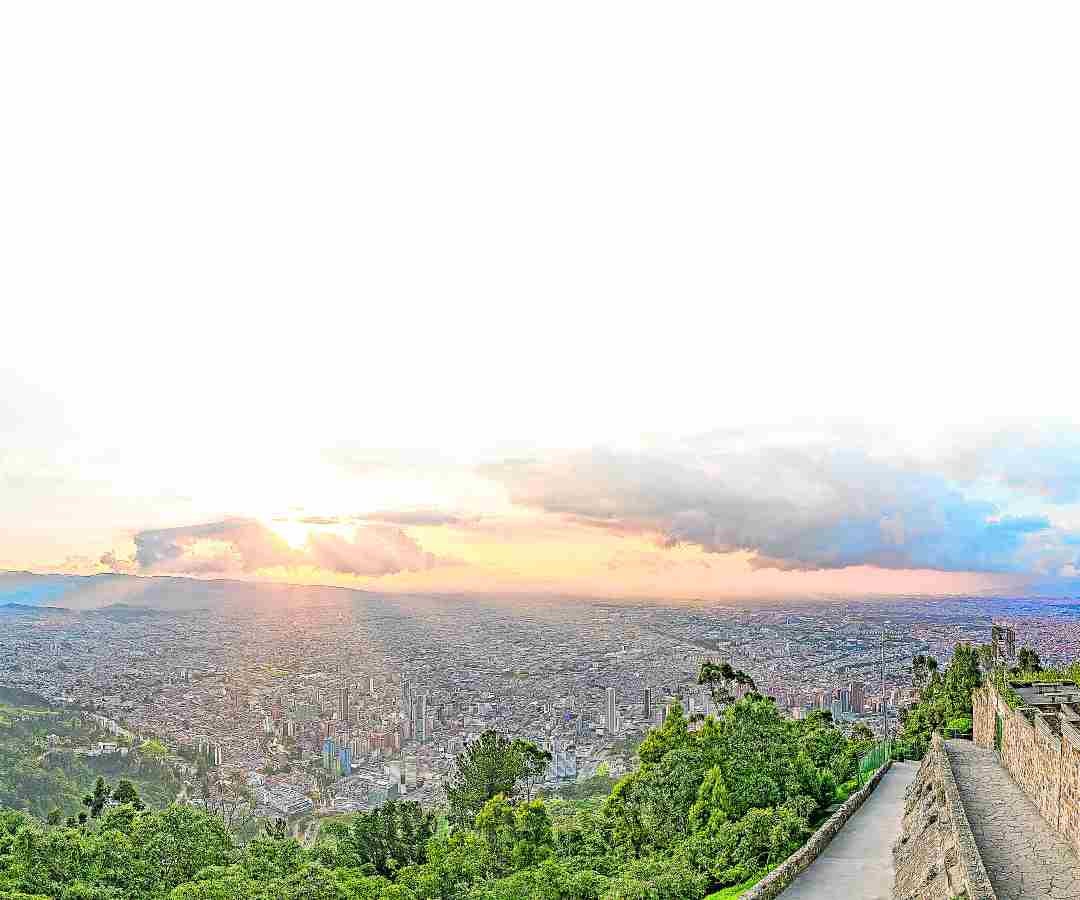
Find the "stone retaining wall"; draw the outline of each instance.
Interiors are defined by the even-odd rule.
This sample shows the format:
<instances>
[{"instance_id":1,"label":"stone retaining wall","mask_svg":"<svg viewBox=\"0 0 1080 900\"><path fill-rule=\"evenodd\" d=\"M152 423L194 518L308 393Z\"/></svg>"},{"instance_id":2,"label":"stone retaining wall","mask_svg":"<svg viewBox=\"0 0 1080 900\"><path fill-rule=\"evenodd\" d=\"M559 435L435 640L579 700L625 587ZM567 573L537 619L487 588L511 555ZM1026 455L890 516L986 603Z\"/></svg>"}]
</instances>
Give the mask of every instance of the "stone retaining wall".
<instances>
[{"instance_id":1,"label":"stone retaining wall","mask_svg":"<svg viewBox=\"0 0 1080 900\"><path fill-rule=\"evenodd\" d=\"M806 843L763 879L741 895L741 900L772 900L781 894L795 878L814 861L875 788L890 766L890 761L878 770L860 790L850 796L844 804L818 828Z\"/></svg>"},{"instance_id":2,"label":"stone retaining wall","mask_svg":"<svg viewBox=\"0 0 1080 900\"><path fill-rule=\"evenodd\" d=\"M1001 722L1001 745L998 754L1002 765L1018 785L1036 805L1045 821L1068 841L1076 853L1080 854L1080 731L1074 723L1057 716L1048 719L1032 706L1011 709L992 684L985 684L973 693L973 729L975 744L994 750L997 721Z\"/></svg>"},{"instance_id":3,"label":"stone retaining wall","mask_svg":"<svg viewBox=\"0 0 1080 900\"><path fill-rule=\"evenodd\" d=\"M969 900L996 900L960 799L950 762L940 735L935 736L914 780L907 790L902 832L894 848L895 881L893 894L894 900L949 900L962 896Z\"/></svg>"}]
</instances>

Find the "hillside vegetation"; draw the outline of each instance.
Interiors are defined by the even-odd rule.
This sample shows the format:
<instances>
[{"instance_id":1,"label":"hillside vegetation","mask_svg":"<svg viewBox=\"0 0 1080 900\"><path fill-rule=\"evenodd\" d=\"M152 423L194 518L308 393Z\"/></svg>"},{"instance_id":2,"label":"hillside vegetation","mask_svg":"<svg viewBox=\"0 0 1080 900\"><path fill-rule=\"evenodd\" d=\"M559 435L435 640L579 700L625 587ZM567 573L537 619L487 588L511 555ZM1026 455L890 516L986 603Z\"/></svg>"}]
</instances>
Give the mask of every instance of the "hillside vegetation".
<instances>
[{"instance_id":1,"label":"hillside vegetation","mask_svg":"<svg viewBox=\"0 0 1080 900\"><path fill-rule=\"evenodd\" d=\"M581 900L696 900L728 886L748 884L799 847L828 806L852 788L858 758L870 745L867 734L847 738L823 713L798 722L783 718L772 701L753 693L692 728L677 703L661 727L649 732L639 749L640 767L617 783L606 797L575 801L532 799L536 748L486 732L459 758L447 808L437 816L411 803L396 803L327 823L314 846L302 847L278 824L242 846L216 817L191 806L136 810L128 785L118 806L103 799L82 826L50 825L13 810L0 815L0 898L53 897L63 900L283 900L306 898L333 900L512 900L570 898Z\"/></svg>"},{"instance_id":2,"label":"hillside vegetation","mask_svg":"<svg viewBox=\"0 0 1080 900\"><path fill-rule=\"evenodd\" d=\"M937 731L947 737L970 734L972 727L972 693L986 679L993 679L1005 698L1016 697L1011 685L1030 683L1034 680L1075 681L1080 677L1080 663L1063 670L1044 670L1036 651L1022 647L1017 655L1016 665L1008 668L994 665L990 645L957 643L948 667L941 673L938 661L931 656L917 655L914 660L913 677L919 692L918 702L902 711L902 726L898 742L904 754L921 760L929 747L932 734Z\"/></svg>"},{"instance_id":3,"label":"hillside vegetation","mask_svg":"<svg viewBox=\"0 0 1080 900\"><path fill-rule=\"evenodd\" d=\"M82 797L93 788L99 776L111 780L126 779L132 781L148 806L167 807L176 796L180 783L171 767L156 758L135 751L125 755L88 756L76 753L76 749L86 749L99 740L115 740L81 713L55 709L39 699L21 692L1 691L0 696L0 807L24 810L42 819L57 810L64 820L83 811Z\"/></svg>"}]
</instances>

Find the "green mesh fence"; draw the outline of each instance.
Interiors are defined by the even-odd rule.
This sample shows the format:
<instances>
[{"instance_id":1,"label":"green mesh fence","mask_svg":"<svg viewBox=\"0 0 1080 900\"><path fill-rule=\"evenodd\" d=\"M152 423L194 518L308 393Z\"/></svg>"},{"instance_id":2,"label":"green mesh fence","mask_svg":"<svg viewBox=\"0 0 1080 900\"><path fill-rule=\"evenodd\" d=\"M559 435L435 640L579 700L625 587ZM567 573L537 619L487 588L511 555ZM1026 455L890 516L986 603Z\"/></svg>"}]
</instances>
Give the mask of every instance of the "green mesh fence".
<instances>
[{"instance_id":1,"label":"green mesh fence","mask_svg":"<svg viewBox=\"0 0 1080 900\"><path fill-rule=\"evenodd\" d=\"M888 761L893 756L894 746L893 741L880 741L866 754L859 759L858 766L858 781L860 788L872 776L874 772Z\"/></svg>"}]
</instances>

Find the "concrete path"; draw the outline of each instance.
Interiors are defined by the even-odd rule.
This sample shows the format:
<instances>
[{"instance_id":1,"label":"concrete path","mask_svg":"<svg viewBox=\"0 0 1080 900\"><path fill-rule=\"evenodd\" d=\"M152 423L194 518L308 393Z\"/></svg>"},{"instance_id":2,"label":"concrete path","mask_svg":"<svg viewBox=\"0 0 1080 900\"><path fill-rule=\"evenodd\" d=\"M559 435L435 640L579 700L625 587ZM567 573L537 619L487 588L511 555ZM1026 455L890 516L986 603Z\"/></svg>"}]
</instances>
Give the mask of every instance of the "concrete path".
<instances>
[{"instance_id":1,"label":"concrete path","mask_svg":"<svg viewBox=\"0 0 1080 900\"><path fill-rule=\"evenodd\" d=\"M895 763L861 807L832 840L821 855L781 894L782 900L891 900L894 877L892 846L899 835L904 809L904 792L916 775L917 763Z\"/></svg>"},{"instance_id":2,"label":"concrete path","mask_svg":"<svg viewBox=\"0 0 1080 900\"><path fill-rule=\"evenodd\" d=\"M1057 835L1041 817L1035 804L1028 798L1000 764L994 752L977 746L970 741L946 741L946 749L950 759L960 796L988 875L998 900L1074 900L1080 896L1080 864L1064 840Z\"/></svg>"}]
</instances>

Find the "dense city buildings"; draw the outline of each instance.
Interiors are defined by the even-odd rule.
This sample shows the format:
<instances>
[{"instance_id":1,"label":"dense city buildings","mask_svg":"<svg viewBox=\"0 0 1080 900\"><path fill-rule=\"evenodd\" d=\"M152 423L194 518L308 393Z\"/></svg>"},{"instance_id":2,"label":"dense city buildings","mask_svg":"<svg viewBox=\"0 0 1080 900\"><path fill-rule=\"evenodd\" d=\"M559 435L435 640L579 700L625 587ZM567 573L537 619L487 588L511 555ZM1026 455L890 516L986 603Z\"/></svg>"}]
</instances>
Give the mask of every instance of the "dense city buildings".
<instances>
[{"instance_id":1,"label":"dense city buildings","mask_svg":"<svg viewBox=\"0 0 1080 900\"><path fill-rule=\"evenodd\" d=\"M549 789L595 774L602 765L616 777L630 766L637 741L677 699L692 717L716 712L709 691L696 683L702 661L727 661L751 674L758 688L795 719L822 708L845 727L860 720L880 734L883 704L891 722L912 693L911 658L921 652L946 660L957 640L987 642L991 618L1011 617L1022 642L1035 647L1046 662L1075 657L1080 649L1080 624L1069 607L1029 601L907 599L705 604L623 603L564 599L378 595L341 589L208 582L201 600L81 610L11 605L0 610L0 683L83 708L142 739L155 738L195 773L200 765L247 780L268 810L284 816L369 808L395 796L435 804L457 752L486 728L534 741L553 755L547 778ZM882 633L886 636L882 678Z\"/></svg>"}]
</instances>

